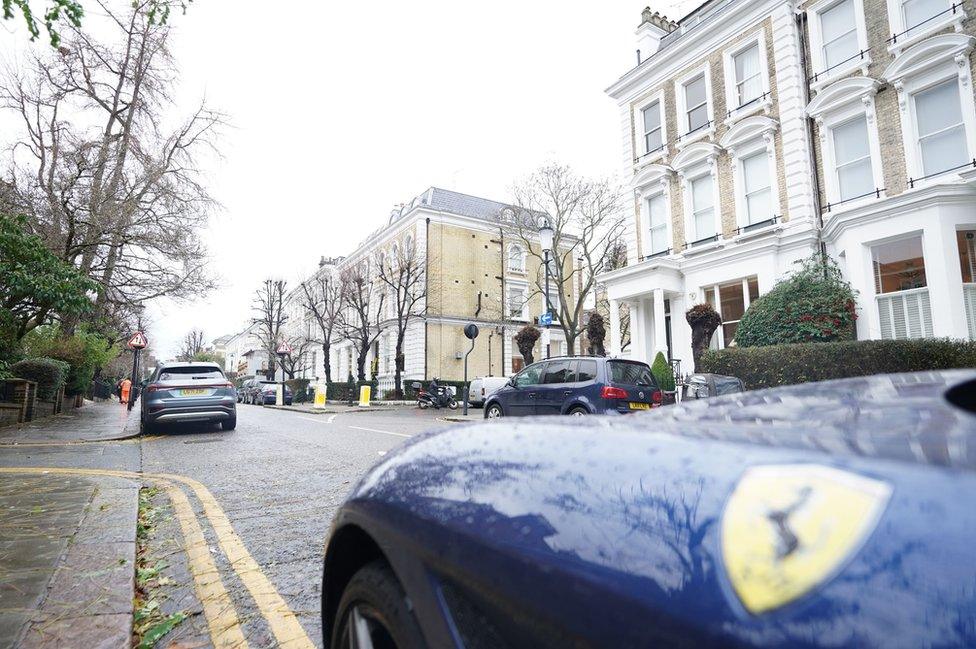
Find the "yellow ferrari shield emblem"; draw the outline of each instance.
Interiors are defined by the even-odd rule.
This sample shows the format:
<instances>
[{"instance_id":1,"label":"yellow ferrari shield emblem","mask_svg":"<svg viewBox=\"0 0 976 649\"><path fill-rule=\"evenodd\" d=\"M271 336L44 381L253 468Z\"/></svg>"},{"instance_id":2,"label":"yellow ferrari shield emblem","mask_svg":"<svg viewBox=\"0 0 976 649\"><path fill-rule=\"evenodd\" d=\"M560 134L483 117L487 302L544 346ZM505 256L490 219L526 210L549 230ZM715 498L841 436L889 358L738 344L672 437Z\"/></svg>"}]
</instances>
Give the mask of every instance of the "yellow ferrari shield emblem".
<instances>
[{"instance_id":1,"label":"yellow ferrari shield emblem","mask_svg":"<svg viewBox=\"0 0 976 649\"><path fill-rule=\"evenodd\" d=\"M780 465L754 467L747 470L727 502L723 516L721 532L723 561L733 589L746 609L753 614L766 612L797 599L836 573L847 558L856 552L874 528L890 497L891 487L886 483L840 470L818 465Z\"/></svg>"}]
</instances>

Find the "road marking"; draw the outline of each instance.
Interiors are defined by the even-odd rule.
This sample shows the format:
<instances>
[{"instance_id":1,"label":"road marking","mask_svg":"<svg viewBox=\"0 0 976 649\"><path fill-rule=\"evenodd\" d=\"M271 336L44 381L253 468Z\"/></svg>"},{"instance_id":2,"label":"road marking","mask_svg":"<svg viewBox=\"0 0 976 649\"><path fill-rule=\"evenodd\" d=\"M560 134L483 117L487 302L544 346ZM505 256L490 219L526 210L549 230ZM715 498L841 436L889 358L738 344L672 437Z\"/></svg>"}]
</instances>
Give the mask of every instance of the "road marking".
<instances>
[{"instance_id":1,"label":"road marking","mask_svg":"<svg viewBox=\"0 0 976 649\"><path fill-rule=\"evenodd\" d=\"M308 421L312 421L316 423L332 423L331 419L327 421L324 421L320 418L315 418L299 416L296 418L302 419Z\"/></svg>"},{"instance_id":2,"label":"road marking","mask_svg":"<svg viewBox=\"0 0 976 649\"><path fill-rule=\"evenodd\" d=\"M252 557L231 525L229 520L213 496L205 486L192 478L171 474L140 473L127 471L72 468L32 467L17 468L11 467L0 467L0 474L23 473L92 475L159 481L170 481L184 484L192 490L203 506L204 514L211 524L219 544L235 573L249 591L280 646L287 646L299 649L314 649L315 645L308 636L294 614ZM214 645L219 646L214 636Z\"/></svg>"},{"instance_id":3,"label":"road marking","mask_svg":"<svg viewBox=\"0 0 976 649\"><path fill-rule=\"evenodd\" d=\"M380 433L384 434L391 435L408 438L413 437L413 435L406 434L376 429L362 427L352 426L346 426L349 428L357 430Z\"/></svg>"},{"instance_id":4,"label":"road marking","mask_svg":"<svg viewBox=\"0 0 976 649\"><path fill-rule=\"evenodd\" d=\"M0 443L0 448L38 447L59 446L68 446L92 444L114 444L135 443L143 441L151 441L167 437L164 435L149 435L147 436L137 436L120 439L67 440L63 441L14 442L4 442Z\"/></svg>"},{"instance_id":5,"label":"road marking","mask_svg":"<svg viewBox=\"0 0 976 649\"><path fill-rule=\"evenodd\" d=\"M329 416L328 423L332 424L337 416L337 414L333 414Z\"/></svg>"},{"instance_id":6,"label":"road marking","mask_svg":"<svg viewBox=\"0 0 976 649\"><path fill-rule=\"evenodd\" d=\"M187 497L181 489L170 481L160 481L173 504L176 516L184 535L184 547L189 561L197 595L203 605L214 647L248 647L247 642L243 634L237 614L229 595L224 586L210 552L209 547Z\"/></svg>"}]
</instances>

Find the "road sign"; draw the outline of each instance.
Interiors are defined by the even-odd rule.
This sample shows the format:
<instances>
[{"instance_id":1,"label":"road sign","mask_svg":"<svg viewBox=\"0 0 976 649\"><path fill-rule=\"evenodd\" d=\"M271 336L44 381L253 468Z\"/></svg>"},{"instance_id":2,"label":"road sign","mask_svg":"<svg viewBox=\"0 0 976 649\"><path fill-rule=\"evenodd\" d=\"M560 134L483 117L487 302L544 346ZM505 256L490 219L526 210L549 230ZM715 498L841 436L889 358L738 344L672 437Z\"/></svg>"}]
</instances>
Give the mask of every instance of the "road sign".
<instances>
[{"instance_id":1,"label":"road sign","mask_svg":"<svg viewBox=\"0 0 976 649\"><path fill-rule=\"evenodd\" d=\"M148 345L148 339L142 331L136 331L130 338L127 344L130 349L145 349Z\"/></svg>"},{"instance_id":2,"label":"road sign","mask_svg":"<svg viewBox=\"0 0 976 649\"><path fill-rule=\"evenodd\" d=\"M277 349L276 353L279 355L289 355L292 353L292 349L287 342L282 342Z\"/></svg>"},{"instance_id":3,"label":"road sign","mask_svg":"<svg viewBox=\"0 0 976 649\"><path fill-rule=\"evenodd\" d=\"M545 326L549 326L552 324L553 320L551 312L547 312L539 316L538 320L540 325Z\"/></svg>"}]
</instances>

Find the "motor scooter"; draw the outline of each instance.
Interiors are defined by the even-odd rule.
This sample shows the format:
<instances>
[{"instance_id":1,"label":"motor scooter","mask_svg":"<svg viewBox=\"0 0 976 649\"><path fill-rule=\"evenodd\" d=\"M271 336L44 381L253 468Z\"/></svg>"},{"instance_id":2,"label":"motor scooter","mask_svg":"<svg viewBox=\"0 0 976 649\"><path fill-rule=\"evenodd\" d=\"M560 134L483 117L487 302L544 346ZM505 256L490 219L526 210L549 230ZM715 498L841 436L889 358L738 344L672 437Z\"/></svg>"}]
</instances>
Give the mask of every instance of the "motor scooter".
<instances>
[{"instance_id":1,"label":"motor scooter","mask_svg":"<svg viewBox=\"0 0 976 649\"><path fill-rule=\"evenodd\" d=\"M411 385L417 392L417 404L420 409L434 408L439 404L455 411L458 407L458 403L455 397L451 394L447 392L446 386L438 386L438 394L436 397L422 387L419 382ZM439 399L437 404L435 404L435 398Z\"/></svg>"}]
</instances>

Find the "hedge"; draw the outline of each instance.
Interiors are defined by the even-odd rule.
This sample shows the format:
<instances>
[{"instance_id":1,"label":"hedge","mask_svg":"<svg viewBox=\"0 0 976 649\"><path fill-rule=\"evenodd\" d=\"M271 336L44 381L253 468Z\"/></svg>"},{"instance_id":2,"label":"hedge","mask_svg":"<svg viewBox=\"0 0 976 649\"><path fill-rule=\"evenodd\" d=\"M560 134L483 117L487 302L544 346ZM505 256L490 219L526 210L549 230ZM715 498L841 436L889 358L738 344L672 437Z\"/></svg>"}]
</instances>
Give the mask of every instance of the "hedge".
<instances>
[{"instance_id":1,"label":"hedge","mask_svg":"<svg viewBox=\"0 0 976 649\"><path fill-rule=\"evenodd\" d=\"M877 374L976 367L976 343L949 339L914 339L910 340L882 340L795 344L745 348L739 347L704 353L696 371L735 376L742 379L748 390L817 381Z\"/></svg>"},{"instance_id":2,"label":"hedge","mask_svg":"<svg viewBox=\"0 0 976 649\"><path fill-rule=\"evenodd\" d=\"M299 403L303 403L309 401L309 395L308 388L310 380L306 378L287 379L284 384L292 391L294 402Z\"/></svg>"},{"instance_id":3,"label":"hedge","mask_svg":"<svg viewBox=\"0 0 976 649\"><path fill-rule=\"evenodd\" d=\"M41 357L22 360L10 366L10 370L13 376L35 382L37 383L38 397L43 400L50 400L54 398L58 391L64 384L70 370L68 363L54 359Z\"/></svg>"}]
</instances>

